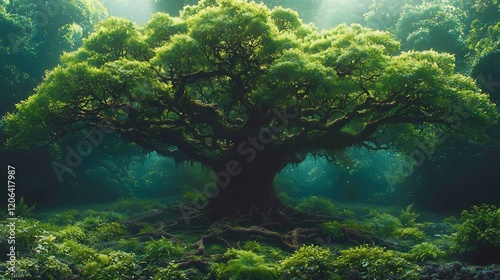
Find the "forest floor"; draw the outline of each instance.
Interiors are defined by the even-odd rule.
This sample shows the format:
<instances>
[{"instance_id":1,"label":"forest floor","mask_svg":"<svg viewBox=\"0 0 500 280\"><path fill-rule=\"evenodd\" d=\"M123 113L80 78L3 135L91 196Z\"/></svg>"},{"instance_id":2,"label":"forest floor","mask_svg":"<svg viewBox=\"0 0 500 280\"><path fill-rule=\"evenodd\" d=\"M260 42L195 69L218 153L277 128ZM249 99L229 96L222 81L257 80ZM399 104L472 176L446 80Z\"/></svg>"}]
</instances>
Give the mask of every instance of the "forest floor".
<instances>
[{"instance_id":1,"label":"forest floor","mask_svg":"<svg viewBox=\"0 0 500 280\"><path fill-rule=\"evenodd\" d=\"M325 198L313 196L291 201L287 221L256 221L246 216L232 217L213 223L202 215L186 220L177 206L182 203L180 197L168 197L153 199L129 198L110 203L75 205L56 208L31 210L26 206L18 208L24 215L15 222L15 263L4 259L0 268L4 279L486 279L500 279L500 267L497 259L481 259L481 265L470 263L463 253L467 248L459 248L454 238L462 220L457 217L446 217L414 210L411 206L405 207L357 203L335 203ZM7 221L0 228L2 257L12 251L7 241L11 234ZM14 265L14 272L9 270Z\"/></svg>"}]
</instances>

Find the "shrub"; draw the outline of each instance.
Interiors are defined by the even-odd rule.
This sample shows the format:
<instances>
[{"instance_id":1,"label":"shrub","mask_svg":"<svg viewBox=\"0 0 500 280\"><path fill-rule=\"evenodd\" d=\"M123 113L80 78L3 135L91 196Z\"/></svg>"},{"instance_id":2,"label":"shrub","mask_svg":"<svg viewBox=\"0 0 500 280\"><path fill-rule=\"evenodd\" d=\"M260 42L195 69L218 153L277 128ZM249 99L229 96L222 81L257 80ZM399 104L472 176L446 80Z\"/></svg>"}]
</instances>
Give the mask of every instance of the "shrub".
<instances>
[{"instance_id":1,"label":"shrub","mask_svg":"<svg viewBox=\"0 0 500 280\"><path fill-rule=\"evenodd\" d=\"M249 251L233 249L229 249L223 256L230 259L226 264L217 264L215 267L215 275L217 280L269 280L278 279L277 275L274 268L266 264L263 256L258 255L253 252Z\"/></svg>"},{"instance_id":2,"label":"shrub","mask_svg":"<svg viewBox=\"0 0 500 280\"><path fill-rule=\"evenodd\" d=\"M189 279L185 273L181 270L179 270L177 265L172 263L165 268L159 268L152 280L189 280Z\"/></svg>"},{"instance_id":3,"label":"shrub","mask_svg":"<svg viewBox=\"0 0 500 280\"><path fill-rule=\"evenodd\" d=\"M143 260L149 263L162 264L166 264L170 262L174 258L181 257L184 253L184 248L177 244L169 240L164 237L160 239L146 242L146 246L144 247L144 251Z\"/></svg>"},{"instance_id":4,"label":"shrub","mask_svg":"<svg viewBox=\"0 0 500 280\"><path fill-rule=\"evenodd\" d=\"M310 213L322 215L333 215L335 207L333 203L329 200L328 199L315 196L310 196L312 197L304 198L302 201L299 205L296 206L297 210Z\"/></svg>"},{"instance_id":5,"label":"shrub","mask_svg":"<svg viewBox=\"0 0 500 280\"><path fill-rule=\"evenodd\" d=\"M467 257L481 261L487 261L488 257L500 255L500 208L492 205L483 205L481 206L473 206L470 211L464 210L461 215L461 223L457 225L457 231L453 238L454 242L453 250L454 252Z\"/></svg>"},{"instance_id":6,"label":"shrub","mask_svg":"<svg viewBox=\"0 0 500 280\"><path fill-rule=\"evenodd\" d=\"M420 241L424 239L425 239L425 233L421 230L415 227L409 227L405 228L399 228L395 229L394 234L399 238L409 240Z\"/></svg>"},{"instance_id":7,"label":"shrub","mask_svg":"<svg viewBox=\"0 0 500 280\"><path fill-rule=\"evenodd\" d=\"M24 197L21 197L19 201L16 203L15 207L15 211L16 215L26 218L30 218L34 216L34 214L33 212L35 208L35 205L29 206L24 202Z\"/></svg>"},{"instance_id":8,"label":"shrub","mask_svg":"<svg viewBox=\"0 0 500 280\"><path fill-rule=\"evenodd\" d=\"M58 244L57 247L58 255L67 258L76 264L84 264L93 259L97 255L97 251L90 247L79 243L74 240L65 240L62 244Z\"/></svg>"},{"instance_id":9,"label":"shrub","mask_svg":"<svg viewBox=\"0 0 500 280\"><path fill-rule=\"evenodd\" d=\"M334 260L333 265L337 274L343 279L418 279L415 271L411 270L411 266L409 262L397 255L396 252L378 246L362 245L359 246L340 251L340 255Z\"/></svg>"},{"instance_id":10,"label":"shrub","mask_svg":"<svg viewBox=\"0 0 500 280\"><path fill-rule=\"evenodd\" d=\"M16 260L16 275L15 279L39 279L43 280L50 279L56 279L60 280L73 279L73 273L67 264L60 261L53 256L46 255L42 256L39 255L33 258L28 258L22 257ZM11 279L13 278L8 278L9 274L6 274L7 278L5 279Z\"/></svg>"},{"instance_id":11,"label":"shrub","mask_svg":"<svg viewBox=\"0 0 500 280\"><path fill-rule=\"evenodd\" d=\"M401 222L403 226L408 227L413 227L415 226L415 222L416 220L420 215L416 213L416 212L412 210L413 205L410 205L405 208L407 209L402 210L399 216L398 217Z\"/></svg>"},{"instance_id":12,"label":"shrub","mask_svg":"<svg viewBox=\"0 0 500 280\"><path fill-rule=\"evenodd\" d=\"M279 266L279 272L281 275L282 279L332 279L333 275L332 267L334 258L329 249L326 249L319 246L309 245L304 245L290 256L282 261Z\"/></svg>"},{"instance_id":13,"label":"shrub","mask_svg":"<svg viewBox=\"0 0 500 280\"><path fill-rule=\"evenodd\" d=\"M435 260L443 258L446 256L446 253L438 248L435 244L428 242L424 242L416 245L410 250L409 254L411 259L415 261L425 262L426 261L431 260Z\"/></svg>"},{"instance_id":14,"label":"shrub","mask_svg":"<svg viewBox=\"0 0 500 280\"><path fill-rule=\"evenodd\" d=\"M86 235L83 229L75 225L69 225L60 230L55 232L54 234L58 239L63 240L73 240L82 241L86 239Z\"/></svg>"},{"instance_id":15,"label":"shrub","mask_svg":"<svg viewBox=\"0 0 500 280\"><path fill-rule=\"evenodd\" d=\"M60 225L65 225L75 223L78 218L79 218L80 214L81 213L77 210L75 209L71 209L55 215L51 217L48 221L50 223Z\"/></svg>"},{"instance_id":16,"label":"shrub","mask_svg":"<svg viewBox=\"0 0 500 280\"><path fill-rule=\"evenodd\" d=\"M252 241L247 241L242 248L243 249L247 251L251 251L257 253L261 252L262 250L260 243L256 241L250 240Z\"/></svg>"},{"instance_id":17,"label":"shrub","mask_svg":"<svg viewBox=\"0 0 500 280\"><path fill-rule=\"evenodd\" d=\"M104 224L97 228L97 237L101 240L108 241L116 239L127 234L127 233L126 229L124 225L116 222L110 222L112 223L108 223Z\"/></svg>"},{"instance_id":18,"label":"shrub","mask_svg":"<svg viewBox=\"0 0 500 280\"><path fill-rule=\"evenodd\" d=\"M345 237L344 233L342 229L343 225L340 222L336 221L329 221L322 224L321 229L324 234L330 236L335 240L341 240L345 238Z\"/></svg>"},{"instance_id":19,"label":"shrub","mask_svg":"<svg viewBox=\"0 0 500 280\"><path fill-rule=\"evenodd\" d=\"M55 256L57 249L55 241L57 238L50 234L48 235L43 235L37 236L37 239L35 243L34 257L26 258L22 257L16 260L16 274L24 278L21 279L62 279L60 280L70 279L73 277L73 273L67 264L57 259Z\"/></svg>"},{"instance_id":20,"label":"shrub","mask_svg":"<svg viewBox=\"0 0 500 280\"><path fill-rule=\"evenodd\" d=\"M140 272L140 267L136 265L136 261L135 254L119 251L112 251L107 254L98 254L95 260L86 264L83 270L84 279L97 280L137 279Z\"/></svg>"},{"instance_id":21,"label":"shrub","mask_svg":"<svg viewBox=\"0 0 500 280\"><path fill-rule=\"evenodd\" d=\"M376 233L386 236L391 236L397 228L401 228L402 224L400 220L393 216L389 214L385 213L381 214L378 214L370 220L370 222L372 226Z\"/></svg>"},{"instance_id":22,"label":"shrub","mask_svg":"<svg viewBox=\"0 0 500 280\"><path fill-rule=\"evenodd\" d=\"M107 222L106 220L100 217L92 216L90 216L85 218L84 217L83 221L75 223L75 225L80 226L85 229L88 230L94 230Z\"/></svg>"},{"instance_id":23,"label":"shrub","mask_svg":"<svg viewBox=\"0 0 500 280\"><path fill-rule=\"evenodd\" d=\"M142 243L139 242L137 238L131 238L129 239L120 239L117 243L117 248L122 251L131 252L139 252L142 248Z\"/></svg>"}]
</instances>

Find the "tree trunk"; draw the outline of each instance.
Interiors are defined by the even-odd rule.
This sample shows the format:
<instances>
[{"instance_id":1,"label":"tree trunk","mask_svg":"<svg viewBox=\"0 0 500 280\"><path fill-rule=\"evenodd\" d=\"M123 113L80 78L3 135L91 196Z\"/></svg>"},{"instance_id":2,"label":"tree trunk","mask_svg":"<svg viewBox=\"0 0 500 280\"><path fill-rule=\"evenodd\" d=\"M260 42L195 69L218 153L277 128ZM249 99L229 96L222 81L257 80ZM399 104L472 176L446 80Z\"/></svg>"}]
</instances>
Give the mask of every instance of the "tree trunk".
<instances>
[{"instance_id":1,"label":"tree trunk","mask_svg":"<svg viewBox=\"0 0 500 280\"><path fill-rule=\"evenodd\" d=\"M266 153L264 154L259 154L252 160L241 158L223 161L215 167L217 180L218 191L214 197L209 201L207 209L211 218L216 219L240 214L247 215L260 215L264 214L269 219L279 216L280 210L283 208L274 190L274 179L276 175L287 163L288 155L285 153Z\"/></svg>"}]
</instances>

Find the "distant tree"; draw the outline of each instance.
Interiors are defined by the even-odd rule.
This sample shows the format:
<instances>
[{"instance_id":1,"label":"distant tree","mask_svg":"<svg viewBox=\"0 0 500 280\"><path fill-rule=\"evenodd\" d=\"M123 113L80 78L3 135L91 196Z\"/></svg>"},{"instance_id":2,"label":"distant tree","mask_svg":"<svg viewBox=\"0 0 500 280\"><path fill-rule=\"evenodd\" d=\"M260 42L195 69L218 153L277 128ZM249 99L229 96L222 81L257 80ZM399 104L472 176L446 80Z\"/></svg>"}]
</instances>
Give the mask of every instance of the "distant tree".
<instances>
[{"instance_id":1,"label":"distant tree","mask_svg":"<svg viewBox=\"0 0 500 280\"><path fill-rule=\"evenodd\" d=\"M442 129L454 133L459 122L461 135L472 141L481 138L476 132L494 123L497 118L496 108L470 78L455 73L453 56L432 51L399 53L399 44L389 33L370 30L357 25L350 26L342 25L322 33L302 23L293 12L282 9L270 10L264 6L237 0L204 1L183 11L182 18L173 20L177 25L180 20L187 24L187 29L174 34L156 35L170 28L157 18L166 16L158 13L143 30L126 20L115 18L102 22L78 50L63 57L62 64L49 73L34 95L18 105L16 112L6 116L5 123L10 148L25 148L49 144L66 135L85 128L107 128L147 150L182 161L196 161L214 170L219 188L210 188L208 209L214 219L256 209L276 215L282 208L273 187L274 176L287 164L301 162L308 153L335 157L338 151L353 146L362 146L374 149L396 144L401 151L414 141L415 134L430 137ZM468 115L466 122L457 115ZM159 38L152 42L148 36Z\"/></svg>"},{"instance_id":2,"label":"distant tree","mask_svg":"<svg viewBox=\"0 0 500 280\"><path fill-rule=\"evenodd\" d=\"M365 15L365 20L368 27L374 28L380 30L384 30L392 32L395 32L397 23L400 17L404 7L407 5L413 6L420 5L424 0L373 0L368 12Z\"/></svg>"},{"instance_id":3,"label":"distant tree","mask_svg":"<svg viewBox=\"0 0 500 280\"><path fill-rule=\"evenodd\" d=\"M0 59L1 63L0 70L0 86L3 105L0 110L2 115L8 110L14 109L14 104L27 97L35 86L41 81L44 71L57 65L60 55L65 51L70 51L80 46L83 38L87 36L93 29L93 25L106 15L106 9L96 0L86 0L80 1L74 0L61 2L53 1L38 1L19 0L15 1L0 2Z\"/></svg>"},{"instance_id":4,"label":"distant tree","mask_svg":"<svg viewBox=\"0 0 500 280\"><path fill-rule=\"evenodd\" d=\"M459 16L459 11L453 6L435 2L431 3L425 3L415 6L405 6L396 25L396 33L402 41L402 46L404 50L428 50L432 49L441 52L446 52L454 54L459 58L464 58L466 51L466 46L463 36L463 25L460 20Z\"/></svg>"}]
</instances>

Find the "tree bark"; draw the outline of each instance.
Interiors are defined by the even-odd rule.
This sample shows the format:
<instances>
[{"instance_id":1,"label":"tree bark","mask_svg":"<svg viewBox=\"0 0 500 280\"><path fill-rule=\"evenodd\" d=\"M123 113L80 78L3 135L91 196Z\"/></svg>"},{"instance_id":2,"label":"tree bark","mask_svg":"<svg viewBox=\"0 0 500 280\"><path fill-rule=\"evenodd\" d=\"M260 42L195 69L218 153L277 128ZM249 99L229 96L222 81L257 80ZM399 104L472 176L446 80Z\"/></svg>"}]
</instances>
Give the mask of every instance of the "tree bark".
<instances>
[{"instance_id":1,"label":"tree bark","mask_svg":"<svg viewBox=\"0 0 500 280\"><path fill-rule=\"evenodd\" d=\"M276 175L288 162L288 154L284 152L275 152L258 154L253 160L249 161L249 158L236 157L236 159L225 160L218 163L214 169L216 172L218 191L214 197L209 202L207 208L210 217L214 219L219 219L240 214L253 216L258 215L264 215L270 219L278 217L280 212L283 208L275 192L274 185L274 179Z\"/></svg>"}]
</instances>

